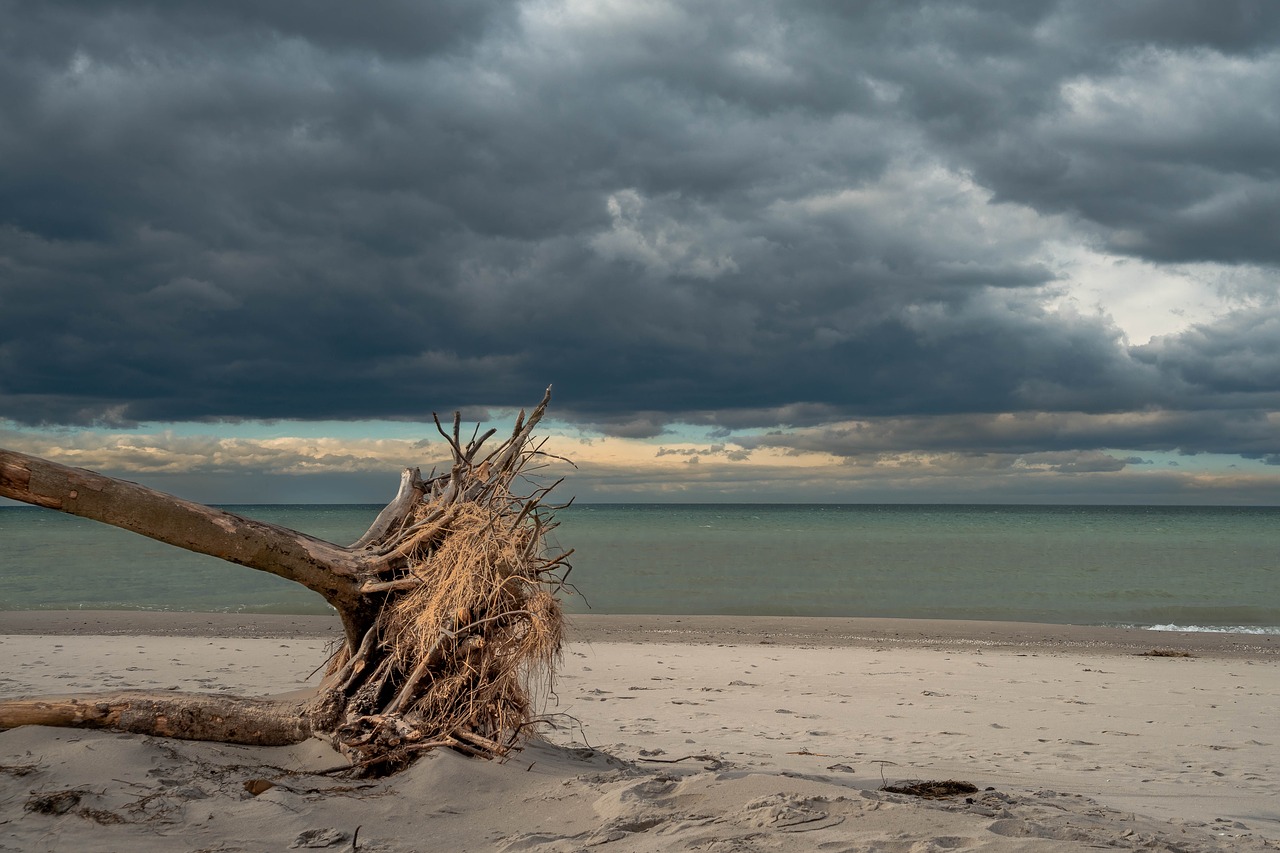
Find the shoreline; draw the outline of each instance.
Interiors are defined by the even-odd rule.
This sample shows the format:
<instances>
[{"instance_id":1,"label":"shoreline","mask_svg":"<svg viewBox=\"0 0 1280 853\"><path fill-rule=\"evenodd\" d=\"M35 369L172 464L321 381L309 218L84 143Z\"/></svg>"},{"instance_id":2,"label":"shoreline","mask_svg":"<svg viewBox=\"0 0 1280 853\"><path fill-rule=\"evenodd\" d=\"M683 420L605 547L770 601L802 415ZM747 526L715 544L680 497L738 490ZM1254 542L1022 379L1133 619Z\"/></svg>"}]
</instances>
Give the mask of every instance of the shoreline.
<instances>
[{"instance_id":1,"label":"shoreline","mask_svg":"<svg viewBox=\"0 0 1280 853\"><path fill-rule=\"evenodd\" d=\"M245 747L30 725L0 733L0 849L45 850L285 849L319 837L386 853L410 853L428 836L439 849L563 853L605 843L621 853L666 849L857 849L1063 853L1090 846L1234 853L1273 850L1280 839L1280 743L1274 735L1274 709L1280 702L1280 650L1269 636L1184 634L1077 626L912 620L675 616L574 616L553 693L543 697L544 734L506 762L475 761L440 749L388 780L355 783L318 773L339 761L331 746L315 737L293 747ZM269 696L312 688L340 627L333 617L121 611L0 611L0 698L134 689ZM972 797L932 802L881 791L885 781L963 779L979 789ZM26 806L49 796L75 797L67 813ZM263 779L275 786L257 796L245 785ZM1191 656L1145 656L1158 647Z\"/></svg>"},{"instance_id":2,"label":"shoreline","mask_svg":"<svg viewBox=\"0 0 1280 853\"><path fill-rule=\"evenodd\" d=\"M1155 631L1147 629L1038 623L862 617L813 617L568 614L568 642L595 643L669 643L693 645L766 645L837 648L891 647L1010 650L1125 655L1164 650L1221 659L1280 658L1280 635ZM68 635L279 638L338 638L340 631L337 617L308 615L137 611L0 611L0 635Z\"/></svg>"}]
</instances>

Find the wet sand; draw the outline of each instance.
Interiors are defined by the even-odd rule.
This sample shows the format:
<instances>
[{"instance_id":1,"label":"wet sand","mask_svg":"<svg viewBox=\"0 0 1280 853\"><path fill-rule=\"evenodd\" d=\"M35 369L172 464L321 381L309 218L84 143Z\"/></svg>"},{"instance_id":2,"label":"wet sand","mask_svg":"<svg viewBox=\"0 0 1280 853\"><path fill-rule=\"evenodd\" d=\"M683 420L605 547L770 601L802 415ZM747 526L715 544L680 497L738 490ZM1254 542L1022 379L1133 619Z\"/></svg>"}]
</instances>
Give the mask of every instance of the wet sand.
<instances>
[{"instance_id":1,"label":"wet sand","mask_svg":"<svg viewBox=\"0 0 1280 853\"><path fill-rule=\"evenodd\" d=\"M607 615L570 615L570 640L578 642L668 642L711 645L756 643L798 646L860 647L885 646L1063 651L1074 650L1100 654L1134 654L1159 648L1218 658L1263 658L1280 656L1280 636L1266 635L1152 631L1144 629L1010 622L873 618ZM340 630L336 617L295 615L162 612L144 611L0 611L0 634L211 636L234 637L338 637Z\"/></svg>"}]
</instances>

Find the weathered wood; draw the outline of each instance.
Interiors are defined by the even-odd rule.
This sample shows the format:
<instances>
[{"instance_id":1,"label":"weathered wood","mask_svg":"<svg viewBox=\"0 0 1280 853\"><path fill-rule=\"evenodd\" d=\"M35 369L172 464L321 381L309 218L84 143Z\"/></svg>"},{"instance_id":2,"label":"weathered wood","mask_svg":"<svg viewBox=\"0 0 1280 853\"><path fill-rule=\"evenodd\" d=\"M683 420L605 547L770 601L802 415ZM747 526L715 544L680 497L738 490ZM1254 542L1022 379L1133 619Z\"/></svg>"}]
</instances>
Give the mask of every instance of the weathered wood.
<instances>
[{"instance_id":1,"label":"weathered wood","mask_svg":"<svg viewBox=\"0 0 1280 853\"><path fill-rule=\"evenodd\" d=\"M188 501L130 482L0 448L0 496L96 520L189 550L279 575L321 593L331 601L351 595L369 572L371 563L343 547L285 528Z\"/></svg>"},{"instance_id":2,"label":"weathered wood","mask_svg":"<svg viewBox=\"0 0 1280 853\"><path fill-rule=\"evenodd\" d=\"M451 432L440 429L454 456L448 472L425 481L414 467L404 470L397 495L356 543L346 548L292 530L197 504L135 484L8 450L0 450L0 495L120 527L173 545L281 576L322 594L342 619L347 642L332 655L323 683L307 703L216 696L132 691L101 696L0 701L0 729L30 724L107 728L137 733L250 744L290 744L316 733L327 734L361 772L390 772L425 749L445 743L470 754L502 754L527 726L532 711L526 679L540 670L550 676L562 642L563 616L554 592L565 587L566 555L548 556L542 536L553 527L539 510L549 488L517 493L511 483L525 482L524 465L546 454L530 438L548 403L549 391L530 417L521 412L510 438L476 462L493 429L463 444L457 415Z\"/></svg>"},{"instance_id":3,"label":"weathered wood","mask_svg":"<svg viewBox=\"0 0 1280 853\"><path fill-rule=\"evenodd\" d=\"M344 615L360 597L360 586L384 566L386 562L290 529L188 501L134 483L0 448L0 496L103 522L194 552L205 554L290 579L320 594ZM343 620L349 638L362 636L367 626L356 612Z\"/></svg>"},{"instance_id":4,"label":"weathered wood","mask_svg":"<svg viewBox=\"0 0 1280 853\"><path fill-rule=\"evenodd\" d=\"M379 514L364 535L349 547L354 551L359 551L376 542L382 541L395 530L404 525L413 508L422 498L424 491L424 485L421 479L420 471L416 468L408 468L402 472L400 485L396 496Z\"/></svg>"},{"instance_id":5,"label":"weathered wood","mask_svg":"<svg viewBox=\"0 0 1280 853\"><path fill-rule=\"evenodd\" d=\"M89 697L48 697L8 700L0 704L0 730L26 725L37 725L107 729L131 733L252 745L275 746L297 743L314 734L316 720L302 703L172 692L123 691Z\"/></svg>"}]
</instances>

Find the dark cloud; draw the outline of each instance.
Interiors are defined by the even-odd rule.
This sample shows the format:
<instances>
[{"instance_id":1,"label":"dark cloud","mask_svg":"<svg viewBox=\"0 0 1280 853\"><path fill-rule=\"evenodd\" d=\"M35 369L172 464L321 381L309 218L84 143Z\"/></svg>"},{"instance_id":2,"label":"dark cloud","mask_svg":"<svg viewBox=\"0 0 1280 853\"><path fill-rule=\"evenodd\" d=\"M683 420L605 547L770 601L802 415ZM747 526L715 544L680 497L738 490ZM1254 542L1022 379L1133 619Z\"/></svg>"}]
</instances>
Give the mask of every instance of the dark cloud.
<instances>
[{"instance_id":1,"label":"dark cloud","mask_svg":"<svg viewBox=\"0 0 1280 853\"><path fill-rule=\"evenodd\" d=\"M1137 0L1133 2L1100 6L1084 0L1060 6L1055 16L1062 28L1060 38L1087 43L1142 46L1151 45L1168 48L1211 48L1222 52L1247 53L1272 51L1280 34L1280 9L1264 0L1231 0L1209 7L1195 0Z\"/></svg>"},{"instance_id":2,"label":"dark cloud","mask_svg":"<svg viewBox=\"0 0 1280 853\"><path fill-rule=\"evenodd\" d=\"M811 426L855 417L929 419L962 439L963 419L995 413L1177 411L1180 427L1156 440L1130 430L1125 447L1276 453L1275 445L1230 427L1280 403L1274 307L1239 315L1134 349L1105 317L1049 310L1046 293L1059 282L1045 247L1064 240L1158 263L1198 261L1276 269L1280 179L1275 148L1280 72L1280 11L1268 3L1141 3L1100 10L1095 3L639 4L569 10L554 3L394 3L373 9L297 3L0 3L0 415L31 425L252 418L427 418L432 410L530 403L553 381L561 413L609 434L650 438L676 420L727 433L748 427ZM1116 446L1079 434L1074 447ZM1027 445L1062 446L1043 431ZM979 422L972 445L989 446Z\"/></svg>"},{"instance_id":3,"label":"dark cloud","mask_svg":"<svg viewBox=\"0 0 1280 853\"><path fill-rule=\"evenodd\" d=\"M342 2L287 0L266 4L242 0L227 0L213 8L196 0L114 0L108 4L89 0L64 0L56 4L4 3L6 15L22 15L24 31L38 33L49 39L24 42L14 38L13 45L36 53L67 48L52 42L55 35L72 35L79 43L111 51L127 51L130 36L148 52L195 40L222 46L295 39L336 52L355 52L394 57L411 57L450 51L477 39L489 25L511 13L512 5L491 0L441 0L428 4L399 0L380 3L376 14Z\"/></svg>"},{"instance_id":4,"label":"dark cloud","mask_svg":"<svg viewBox=\"0 0 1280 853\"><path fill-rule=\"evenodd\" d=\"M797 430L780 430L736 438L734 442L748 449L772 447L798 451L812 451L847 457L880 454L906 448L920 451L1019 454L1078 450L1101 451L1123 447L1128 450L1233 453L1260 458L1280 451L1280 420L1258 410L1186 412L1155 411L1105 415L1041 412L992 415L972 414L907 418L883 418ZM1140 457L1123 459L1127 464L1144 464Z\"/></svg>"},{"instance_id":5,"label":"dark cloud","mask_svg":"<svg viewBox=\"0 0 1280 853\"><path fill-rule=\"evenodd\" d=\"M1229 404L1236 399L1253 397L1265 399L1273 408L1280 407L1277 380L1280 375L1280 306L1272 306L1235 314L1212 326L1198 326L1179 336L1155 339L1150 344L1135 349L1136 359L1156 366L1165 374L1175 376L1188 388L1211 399Z\"/></svg>"},{"instance_id":6,"label":"dark cloud","mask_svg":"<svg viewBox=\"0 0 1280 853\"><path fill-rule=\"evenodd\" d=\"M1025 48L1046 48L1042 64L1013 63L1029 79L1012 91L1041 88L1033 103L1022 102L957 142L965 148L962 156L999 198L1078 215L1098 226L1101 237L1113 251L1155 260L1277 264L1280 256L1270 235L1280 221L1280 178L1275 151L1267 140L1280 130L1280 115L1257 106L1280 98L1280 8L1260 2L1236 2L1210 8L1194 3L1139 3L1103 10L1090 3L1062 4Z\"/></svg>"},{"instance_id":7,"label":"dark cloud","mask_svg":"<svg viewBox=\"0 0 1280 853\"><path fill-rule=\"evenodd\" d=\"M660 447L656 453L656 457L670 456L685 457L688 462L697 462L699 458L718 457L729 461L738 462L745 461L750 458L751 451L739 448L728 448L723 443L704 448L678 448Z\"/></svg>"}]
</instances>

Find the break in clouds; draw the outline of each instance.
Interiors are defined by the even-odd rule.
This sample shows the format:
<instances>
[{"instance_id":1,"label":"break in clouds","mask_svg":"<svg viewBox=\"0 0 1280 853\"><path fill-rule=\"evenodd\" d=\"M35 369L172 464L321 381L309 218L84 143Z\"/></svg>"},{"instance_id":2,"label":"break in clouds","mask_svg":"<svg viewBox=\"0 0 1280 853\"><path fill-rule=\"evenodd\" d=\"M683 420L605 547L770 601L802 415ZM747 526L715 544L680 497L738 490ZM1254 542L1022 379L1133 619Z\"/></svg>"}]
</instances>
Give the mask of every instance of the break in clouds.
<instances>
[{"instance_id":1,"label":"break in clouds","mask_svg":"<svg viewBox=\"0 0 1280 853\"><path fill-rule=\"evenodd\" d=\"M1275 292L1280 258L1280 6L1265 2L1002 3L560 2L330 3L0 2L0 417L35 427L242 419L424 419L434 410L530 404L554 381L559 418L613 436L652 437L676 422L705 428L709 446L730 439L744 458L765 448L853 456L897 447L980 453L1123 449L1280 456L1280 309Z\"/></svg>"}]
</instances>

